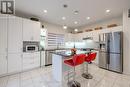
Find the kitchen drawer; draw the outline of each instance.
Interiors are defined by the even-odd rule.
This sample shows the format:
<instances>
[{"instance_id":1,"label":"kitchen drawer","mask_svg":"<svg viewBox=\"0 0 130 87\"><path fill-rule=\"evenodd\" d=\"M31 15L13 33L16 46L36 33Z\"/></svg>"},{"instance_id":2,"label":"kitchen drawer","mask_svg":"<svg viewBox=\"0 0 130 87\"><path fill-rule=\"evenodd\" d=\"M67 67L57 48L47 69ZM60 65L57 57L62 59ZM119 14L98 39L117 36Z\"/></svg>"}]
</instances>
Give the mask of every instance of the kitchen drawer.
<instances>
[{"instance_id":1,"label":"kitchen drawer","mask_svg":"<svg viewBox=\"0 0 130 87\"><path fill-rule=\"evenodd\" d=\"M40 52L34 52L32 53L24 53L23 58L23 70L27 70L32 69L38 67L40 67Z\"/></svg>"},{"instance_id":2,"label":"kitchen drawer","mask_svg":"<svg viewBox=\"0 0 130 87\"><path fill-rule=\"evenodd\" d=\"M30 58L30 57L34 57L34 53L23 53L23 59Z\"/></svg>"},{"instance_id":3,"label":"kitchen drawer","mask_svg":"<svg viewBox=\"0 0 130 87\"><path fill-rule=\"evenodd\" d=\"M29 64L34 62L34 60L23 60L23 64Z\"/></svg>"}]
</instances>

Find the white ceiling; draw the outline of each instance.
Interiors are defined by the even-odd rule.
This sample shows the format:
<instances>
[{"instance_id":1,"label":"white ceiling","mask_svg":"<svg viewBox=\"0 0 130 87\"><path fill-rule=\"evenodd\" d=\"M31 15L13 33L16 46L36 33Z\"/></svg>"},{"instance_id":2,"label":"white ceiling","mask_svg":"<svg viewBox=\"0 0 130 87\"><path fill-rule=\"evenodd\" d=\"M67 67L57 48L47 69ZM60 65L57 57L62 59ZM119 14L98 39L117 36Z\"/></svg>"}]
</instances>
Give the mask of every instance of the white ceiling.
<instances>
[{"instance_id":1,"label":"white ceiling","mask_svg":"<svg viewBox=\"0 0 130 87\"><path fill-rule=\"evenodd\" d=\"M67 25L68 27L75 28L81 26L82 26L93 23L97 21L99 21L114 17L121 15L124 9L129 8L130 8L130 0L15 0L16 4L15 3L16 10L16 14L24 16L32 17L36 17L40 18L40 20L46 21L50 23L61 25ZM68 8L63 8L63 4L67 4L68 6ZM76 10L80 11L79 12L79 14L75 15L74 12ZM104 12L108 9L112 10L109 12L111 13L106 13ZM63 21L62 18L64 15L66 18L67 19ZM90 20L86 20L86 17L91 17L91 19ZM79 24L74 24L74 21L77 21L78 23ZM44 10L46 10L48 11L45 15Z\"/></svg>"}]
</instances>

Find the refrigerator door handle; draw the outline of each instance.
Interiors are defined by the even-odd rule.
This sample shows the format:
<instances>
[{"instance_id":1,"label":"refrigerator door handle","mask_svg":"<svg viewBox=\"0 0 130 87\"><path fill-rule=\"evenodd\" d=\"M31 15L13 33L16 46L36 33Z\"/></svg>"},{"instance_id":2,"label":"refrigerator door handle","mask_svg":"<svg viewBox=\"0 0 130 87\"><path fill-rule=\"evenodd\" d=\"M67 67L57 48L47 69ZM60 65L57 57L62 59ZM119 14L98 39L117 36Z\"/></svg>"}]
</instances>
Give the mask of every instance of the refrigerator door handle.
<instances>
[{"instance_id":1,"label":"refrigerator door handle","mask_svg":"<svg viewBox=\"0 0 130 87\"><path fill-rule=\"evenodd\" d=\"M110 64L110 53L109 53L107 58L108 62L106 63Z\"/></svg>"}]
</instances>

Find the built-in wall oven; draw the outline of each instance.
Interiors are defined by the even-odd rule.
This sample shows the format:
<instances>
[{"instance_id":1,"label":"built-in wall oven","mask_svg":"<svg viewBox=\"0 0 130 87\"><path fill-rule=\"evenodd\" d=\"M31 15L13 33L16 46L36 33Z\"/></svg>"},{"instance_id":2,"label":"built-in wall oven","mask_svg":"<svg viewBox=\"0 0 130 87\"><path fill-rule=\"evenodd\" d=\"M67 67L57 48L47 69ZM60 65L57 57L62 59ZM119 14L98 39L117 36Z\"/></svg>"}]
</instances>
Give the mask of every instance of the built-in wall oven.
<instances>
[{"instance_id":1,"label":"built-in wall oven","mask_svg":"<svg viewBox=\"0 0 130 87\"><path fill-rule=\"evenodd\" d=\"M26 45L26 52L38 51L38 46L36 45Z\"/></svg>"},{"instance_id":2,"label":"built-in wall oven","mask_svg":"<svg viewBox=\"0 0 130 87\"><path fill-rule=\"evenodd\" d=\"M39 51L39 42L33 41L24 41L23 44L23 52L34 52Z\"/></svg>"}]
</instances>

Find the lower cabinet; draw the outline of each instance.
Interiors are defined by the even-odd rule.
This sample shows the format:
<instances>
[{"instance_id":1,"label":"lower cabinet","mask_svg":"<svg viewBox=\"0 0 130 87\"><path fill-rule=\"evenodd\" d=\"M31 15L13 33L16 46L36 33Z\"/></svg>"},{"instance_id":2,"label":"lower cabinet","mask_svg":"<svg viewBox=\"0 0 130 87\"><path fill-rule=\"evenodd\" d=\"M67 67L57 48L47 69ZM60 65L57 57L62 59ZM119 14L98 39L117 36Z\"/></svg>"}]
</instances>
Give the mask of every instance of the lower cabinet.
<instances>
[{"instance_id":1,"label":"lower cabinet","mask_svg":"<svg viewBox=\"0 0 130 87\"><path fill-rule=\"evenodd\" d=\"M97 53L95 60L93 62L97 65L99 65L99 51L93 51Z\"/></svg>"},{"instance_id":2,"label":"lower cabinet","mask_svg":"<svg viewBox=\"0 0 130 87\"><path fill-rule=\"evenodd\" d=\"M6 59L7 55L1 54L0 54L0 75L7 74L7 57Z\"/></svg>"},{"instance_id":3,"label":"lower cabinet","mask_svg":"<svg viewBox=\"0 0 130 87\"><path fill-rule=\"evenodd\" d=\"M8 54L8 73L12 73L21 72L22 66L22 61L21 63L22 59L22 53L16 53L18 54L15 53L13 54Z\"/></svg>"},{"instance_id":4,"label":"lower cabinet","mask_svg":"<svg viewBox=\"0 0 130 87\"><path fill-rule=\"evenodd\" d=\"M23 53L23 57L22 64L23 65L22 69L23 71L35 68L40 66L40 52L35 52L31 53Z\"/></svg>"}]
</instances>

